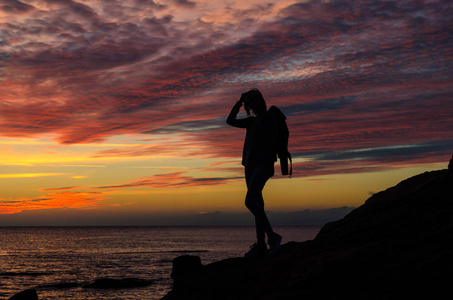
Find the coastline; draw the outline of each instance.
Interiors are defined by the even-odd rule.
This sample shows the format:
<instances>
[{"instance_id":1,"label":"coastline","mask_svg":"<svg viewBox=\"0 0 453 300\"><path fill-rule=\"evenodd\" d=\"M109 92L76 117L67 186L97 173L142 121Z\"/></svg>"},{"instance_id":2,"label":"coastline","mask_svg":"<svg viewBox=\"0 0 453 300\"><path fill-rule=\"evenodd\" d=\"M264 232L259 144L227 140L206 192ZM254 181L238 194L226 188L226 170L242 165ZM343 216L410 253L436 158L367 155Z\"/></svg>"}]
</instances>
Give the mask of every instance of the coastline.
<instances>
[{"instance_id":1,"label":"coastline","mask_svg":"<svg viewBox=\"0 0 453 300\"><path fill-rule=\"evenodd\" d=\"M340 220L326 224L313 240L300 243L285 243L276 255L253 259L240 257L228 259L205 265L188 264L185 268L180 266L171 291L161 300L220 299L263 299L267 300L278 299L397 299L422 296L430 298L443 295L449 290L449 278L453 277L452 243L453 229L453 169L426 172L409 178L386 190L373 195L361 206Z\"/></svg>"}]
</instances>

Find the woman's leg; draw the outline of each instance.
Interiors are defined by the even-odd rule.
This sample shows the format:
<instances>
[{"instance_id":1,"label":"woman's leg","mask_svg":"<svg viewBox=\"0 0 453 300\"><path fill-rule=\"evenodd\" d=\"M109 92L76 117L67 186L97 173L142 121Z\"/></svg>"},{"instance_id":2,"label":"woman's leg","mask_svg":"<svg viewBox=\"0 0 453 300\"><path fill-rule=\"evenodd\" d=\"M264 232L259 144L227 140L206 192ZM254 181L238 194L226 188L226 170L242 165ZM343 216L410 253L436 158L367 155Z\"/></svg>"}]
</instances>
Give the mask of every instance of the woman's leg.
<instances>
[{"instance_id":1,"label":"woman's leg","mask_svg":"<svg viewBox=\"0 0 453 300\"><path fill-rule=\"evenodd\" d=\"M262 195L262 191L266 183L270 176L266 169L262 167L252 168L246 167L245 171L247 188L248 189L246 197L245 202L246 207L251 211L255 218L256 231L258 243L265 243L265 233L269 237L273 236L273 231L264 209L264 201Z\"/></svg>"}]
</instances>

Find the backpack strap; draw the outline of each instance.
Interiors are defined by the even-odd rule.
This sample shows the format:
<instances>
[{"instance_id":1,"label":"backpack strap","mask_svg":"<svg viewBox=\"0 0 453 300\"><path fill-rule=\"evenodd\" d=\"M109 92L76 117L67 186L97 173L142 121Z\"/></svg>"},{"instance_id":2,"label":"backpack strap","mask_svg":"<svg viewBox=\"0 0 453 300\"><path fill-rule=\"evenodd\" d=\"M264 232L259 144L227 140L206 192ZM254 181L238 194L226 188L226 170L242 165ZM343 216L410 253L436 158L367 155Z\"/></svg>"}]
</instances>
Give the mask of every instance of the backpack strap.
<instances>
[{"instance_id":1,"label":"backpack strap","mask_svg":"<svg viewBox=\"0 0 453 300\"><path fill-rule=\"evenodd\" d=\"M289 178L292 178L292 158L290 153L289 152L288 150L288 156L290 163Z\"/></svg>"},{"instance_id":2,"label":"backpack strap","mask_svg":"<svg viewBox=\"0 0 453 300\"><path fill-rule=\"evenodd\" d=\"M293 172L292 165L292 157L288 150L283 153L279 154L281 170L282 171L282 175L289 175L289 178L292 178L292 170ZM288 164L288 159L289 161L289 167Z\"/></svg>"}]
</instances>

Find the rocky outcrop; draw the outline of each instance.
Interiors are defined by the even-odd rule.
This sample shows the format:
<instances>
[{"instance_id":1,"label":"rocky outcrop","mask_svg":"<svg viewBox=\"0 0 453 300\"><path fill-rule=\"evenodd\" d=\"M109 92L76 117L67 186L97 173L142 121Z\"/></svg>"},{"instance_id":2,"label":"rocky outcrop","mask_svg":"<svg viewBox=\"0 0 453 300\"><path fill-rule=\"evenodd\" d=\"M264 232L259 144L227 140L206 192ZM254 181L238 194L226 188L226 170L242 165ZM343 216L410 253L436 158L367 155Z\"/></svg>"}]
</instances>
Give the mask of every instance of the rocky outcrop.
<instances>
[{"instance_id":1,"label":"rocky outcrop","mask_svg":"<svg viewBox=\"0 0 453 300\"><path fill-rule=\"evenodd\" d=\"M314 240L300 243L293 242L283 245L276 255L258 259L233 258L177 272L183 275L174 279L173 289L162 299L167 300L188 299L363 299L404 299L425 297L433 299L447 291L453 274L453 173L451 169L423 173L403 181L397 185L372 196L361 206L342 219L325 225Z\"/></svg>"},{"instance_id":2,"label":"rocky outcrop","mask_svg":"<svg viewBox=\"0 0 453 300\"><path fill-rule=\"evenodd\" d=\"M34 289L27 289L16 294L9 298L8 300L38 300L38 298L37 291Z\"/></svg>"},{"instance_id":3,"label":"rocky outcrop","mask_svg":"<svg viewBox=\"0 0 453 300\"><path fill-rule=\"evenodd\" d=\"M187 255L183 255L183 256L178 257L173 260L173 264L171 276L172 279L177 281L184 277L187 273L191 273L198 270L202 265L200 257L196 256Z\"/></svg>"}]
</instances>

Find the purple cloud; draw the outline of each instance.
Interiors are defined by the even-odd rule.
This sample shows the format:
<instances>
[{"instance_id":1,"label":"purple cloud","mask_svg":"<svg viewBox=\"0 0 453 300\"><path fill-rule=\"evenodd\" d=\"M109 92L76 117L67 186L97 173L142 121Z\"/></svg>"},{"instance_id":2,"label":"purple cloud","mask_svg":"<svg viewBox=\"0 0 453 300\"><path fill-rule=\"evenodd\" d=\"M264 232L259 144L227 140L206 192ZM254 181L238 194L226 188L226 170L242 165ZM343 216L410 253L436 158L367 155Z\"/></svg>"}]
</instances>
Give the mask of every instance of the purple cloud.
<instances>
[{"instance_id":1,"label":"purple cloud","mask_svg":"<svg viewBox=\"0 0 453 300\"><path fill-rule=\"evenodd\" d=\"M238 132L226 127L222 121L241 92L253 87L261 88L269 104L277 104L287 114L291 133L291 149L297 156L322 161L339 154L365 159L360 153L377 162L385 156L392 161L405 161L404 152L379 150L412 147L415 162L427 149L416 145L438 145L431 159L434 163L444 158L451 149L439 145L450 145L453 122L452 89L453 44L451 36L453 6L447 1L433 1L427 4L414 1L340 1L295 3L276 12L275 5L254 6L257 18L252 13L252 8L236 9L229 8L222 11L228 21L206 22L202 6L190 1L177 1L164 5L144 0L103 2L99 3L54 0L45 2L46 10L17 1L2 1L1 11L8 13L0 27L0 46L6 50L0 56L2 94L0 131L3 136L32 136L44 133L58 134L58 142L66 144L97 142L118 134L179 134L195 145L205 145L203 154L212 157L237 157L243 138ZM151 149L112 150L97 155L138 155ZM177 16L181 5L200 15L191 19Z\"/></svg>"}]
</instances>

